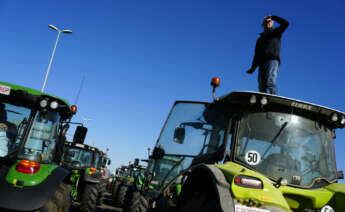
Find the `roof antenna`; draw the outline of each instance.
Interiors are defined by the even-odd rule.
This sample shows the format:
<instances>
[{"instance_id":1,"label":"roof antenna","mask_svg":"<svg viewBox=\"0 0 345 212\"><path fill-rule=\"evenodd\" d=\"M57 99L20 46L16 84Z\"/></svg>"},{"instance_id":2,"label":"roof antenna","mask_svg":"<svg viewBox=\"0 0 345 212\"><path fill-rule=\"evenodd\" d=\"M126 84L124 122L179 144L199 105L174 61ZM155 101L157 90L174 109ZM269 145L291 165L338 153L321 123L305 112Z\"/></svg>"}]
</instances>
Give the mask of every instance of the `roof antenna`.
<instances>
[{"instance_id":1,"label":"roof antenna","mask_svg":"<svg viewBox=\"0 0 345 212\"><path fill-rule=\"evenodd\" d=\"M75 101L74 105L76 105L79 99L79 98L83 84L84 84L85 76L86 75L84 75L81 82L77 95Z\"/></svg>"}]
</instances>

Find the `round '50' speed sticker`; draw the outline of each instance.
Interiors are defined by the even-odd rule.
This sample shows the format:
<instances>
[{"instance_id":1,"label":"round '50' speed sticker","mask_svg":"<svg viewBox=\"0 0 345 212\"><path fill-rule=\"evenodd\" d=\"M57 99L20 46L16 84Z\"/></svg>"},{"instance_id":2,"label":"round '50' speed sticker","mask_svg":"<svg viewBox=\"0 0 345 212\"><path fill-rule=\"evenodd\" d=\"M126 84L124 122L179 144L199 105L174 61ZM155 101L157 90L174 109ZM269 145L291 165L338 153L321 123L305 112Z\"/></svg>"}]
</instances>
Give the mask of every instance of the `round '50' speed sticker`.
<instances>
[{"instance_id":1,"label":"round '50' speed sticker","mask_svg":"<svg viewBox=\"0 0 345 212\"><path fill-rule=\"evenodd\" d=\"M245 156L245 160L247 164L251 165L255 165L254 166L259 164L261 160L261 156L260 153L254 150L249 150L251 151L246 152Z\"/></svg>"}]
</instances>

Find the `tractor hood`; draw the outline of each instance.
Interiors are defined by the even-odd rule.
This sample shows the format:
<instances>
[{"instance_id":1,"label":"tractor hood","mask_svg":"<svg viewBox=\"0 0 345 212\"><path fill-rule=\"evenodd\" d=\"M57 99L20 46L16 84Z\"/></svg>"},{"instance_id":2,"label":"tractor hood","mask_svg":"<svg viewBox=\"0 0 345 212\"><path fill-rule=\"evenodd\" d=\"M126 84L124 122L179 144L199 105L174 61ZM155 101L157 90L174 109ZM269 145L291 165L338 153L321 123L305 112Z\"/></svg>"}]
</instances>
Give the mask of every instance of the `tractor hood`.
<instances>
[{"instance_id":1,"label":"tractor hood","mask_svg":"<svg viewBox=\"0 0 345 212\"><path fill-rule=\"evenodd\" d=\"M282 211L273 209L278 208L287 211L304 211L308 208L311 212L314 209L321 209L324 207L331 207L336 211L340 211L345 208L345 185L337 183L333 183L317 189L307 189L297 188L289 186L280 185L261 174L233 162L229 162L217 166L223 173L231 186L230 187L232 193L236 204L241 205L244 207L255 207L271 209L270 211Z\"/></svg>"}]
</instances>

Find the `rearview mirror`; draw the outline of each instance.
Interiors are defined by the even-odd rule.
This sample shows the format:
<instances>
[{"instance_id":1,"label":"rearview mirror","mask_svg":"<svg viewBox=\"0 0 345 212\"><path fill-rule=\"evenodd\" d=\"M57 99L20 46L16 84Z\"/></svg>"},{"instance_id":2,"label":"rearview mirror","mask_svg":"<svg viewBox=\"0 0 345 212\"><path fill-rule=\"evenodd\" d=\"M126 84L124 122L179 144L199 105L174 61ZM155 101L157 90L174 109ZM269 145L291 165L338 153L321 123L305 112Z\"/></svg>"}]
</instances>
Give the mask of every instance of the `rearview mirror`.
<instances>
[{"instance_id":1,"label":"rearview mirror","mask_svg":"<svg viewBox=\"0 0 345 212\"><path fill-rule=\"evenodd\" d=\"M174 137L173 141L180 144L183 144L185 136L185 128L181 127L176 127L174 133Z\"/></svg>"},{"instance_id":2,"label":"rearview mirror","mask_svg":"<svg viewBox=\"0 0 345 212\"><path fill-rule=\"evenodd\" d=\"M85 127L81 126L77 126L76 130L74 134L73 141L74 143L78 143L83 144L85 139L86 135L88 129Z\"/></svg>"},{"instance_id":3,"label":"rearview mirror","mask_svg":"<svg viewBox=\"0 0 345 212\"><path fill-rule=\"evenodd\" d=\"M135 157L134 166L138 166L139 164L139 160L140 159L136 158Z\"/></svg>"}]
</instances>

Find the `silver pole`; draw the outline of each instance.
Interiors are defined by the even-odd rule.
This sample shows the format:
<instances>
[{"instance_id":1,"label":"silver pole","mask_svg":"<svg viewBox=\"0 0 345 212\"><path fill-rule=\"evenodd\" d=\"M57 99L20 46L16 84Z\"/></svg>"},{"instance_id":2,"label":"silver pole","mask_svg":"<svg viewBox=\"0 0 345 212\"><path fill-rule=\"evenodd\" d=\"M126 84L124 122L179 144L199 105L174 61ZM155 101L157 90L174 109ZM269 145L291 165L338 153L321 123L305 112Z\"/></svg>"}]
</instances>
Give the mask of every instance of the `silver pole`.
<instances>
[{"instance_id":1,"label":"silver pole","mask_svg":"<svg viewBox=\"0 0 345 212\"><path fill-rule=\"evenodd\" d=\"M57 46L61 31L59 30L58 29L58 33L56 41L54 47L50 60L46 73L45 77L41 90L41 92L44 92L44 90L48 76L50 69L53 59L55 53L56 47Z\"/></svg>"}]
</instances>

